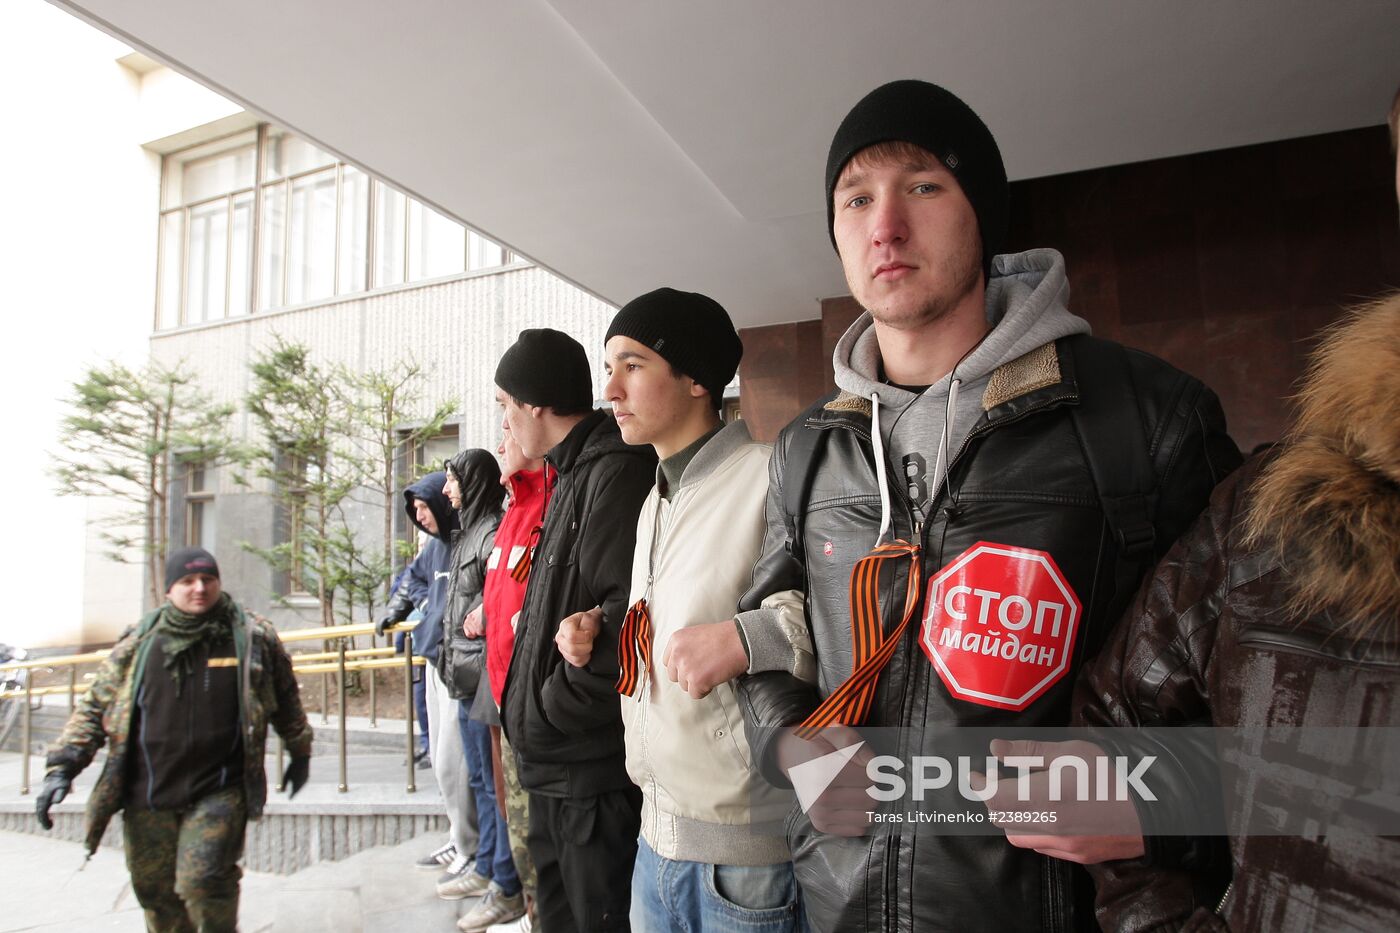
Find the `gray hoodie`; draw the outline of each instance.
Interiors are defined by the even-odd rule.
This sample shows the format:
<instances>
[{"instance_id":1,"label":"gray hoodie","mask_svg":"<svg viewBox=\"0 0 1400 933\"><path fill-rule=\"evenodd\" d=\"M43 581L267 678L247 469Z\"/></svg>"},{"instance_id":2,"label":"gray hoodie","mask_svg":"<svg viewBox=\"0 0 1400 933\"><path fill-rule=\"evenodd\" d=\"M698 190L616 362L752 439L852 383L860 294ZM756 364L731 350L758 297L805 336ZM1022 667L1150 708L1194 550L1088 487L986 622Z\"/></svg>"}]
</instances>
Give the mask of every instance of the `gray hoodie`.
<instances>
[{"instance_id":1,"label":"gray hoodie","mask_svg":"<svg viewBox=\"0 0 1400 933\"><path fill-rule=\"evenodd\" d=\"M871 314L863 313L837 342L833 359L837 387L868 400L878 395L878 429L888 461L898 465L917 520L923 521L927 505L940 489L946 466L939 463L940 445L946 446L945 458L951 460L983 413L982 397L991 374L996 368L1056 339L1091 331L1087 322L1067 311L1069 287L1062 255L1052 248L995 256L986 295L986 317L992 329L977 348L948 374L919 395L881 381L880 353ZM951 410L949 404L950 386L955 378L958 384ZM951 415L944 440L945 411Z\"/></svg>"}]
</instances>

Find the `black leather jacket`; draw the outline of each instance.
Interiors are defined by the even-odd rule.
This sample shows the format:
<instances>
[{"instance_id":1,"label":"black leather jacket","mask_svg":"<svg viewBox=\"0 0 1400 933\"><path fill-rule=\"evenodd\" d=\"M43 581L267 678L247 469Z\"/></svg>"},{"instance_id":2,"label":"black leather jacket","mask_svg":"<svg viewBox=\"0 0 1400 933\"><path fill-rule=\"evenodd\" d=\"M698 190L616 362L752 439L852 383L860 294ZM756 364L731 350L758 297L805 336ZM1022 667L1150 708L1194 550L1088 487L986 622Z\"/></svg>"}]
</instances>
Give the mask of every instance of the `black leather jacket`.
<instances>
[{"instance_id":1,"label":"black leather jacket","mask_svg":"<svg viewBox=\"0 0 1400 933\"><path fill-rule=\"evenodd\" d=\"M485 654L485 637L467 638L462 624L469 612L481 605L485 572L501 515L497 513L483 516L453 535L452 567L444 619L443 650L439 653L438 672L453 699L470 700L474 695L484 672Z\"/></svg>"},{"instance_id":2,"label":"black leather jacket","mask_svg":"<svg viewBox=\"0 0 1400 933\"><path fill-rule=\"evenodd\" d=\"M480 448L460 451L446 466L458 479L462 495L462 506L457 512L459 529L452 532L450 574L443 618L443 649L438 654L437 669L452 698L470 701L474 696L484 671L485 641L483 637L467 638L462 625L468 613L481 605L486 568L503 511L504 490L500 483L500 470L494 456Z\"/></svg>"},{"instance_id":3,"label":"black leather jacket","mask_svg":"<svg viewBox=\"0 0 1400 933\"><path fill-rule=\"evenodd\" d=\"M927 599L927 582L905 638L881 675L866 725L878 727L945 726L1064 726L1069 720L1075 670L1100 647L1133 593L1113 584L1117 554L1070 410L1079 403L1075 348L1095 338L1071 336L1030 354L1059 378L1026 380L1015 362L1002 367L1010 383L979 420L951 463L948 486L957 493L955 510L942 489L918 529L898 483L891 483L894 536L922 544L924 581L980 541L1048 552L1083 606L1069 666L1051 687L1018 712L956 699L916 642ZM744 677L740 690L756 763L773 780L785 781L773 762L773 727L799 723L851 673L853 648L848 603L851 569L878 534L881 513L872 447L869 401L844 393L817 402L778 437L770 469L768 532L753 586L739 608L755 610L766 596L786 590L802 591L820 675L816 689L782 672ZM1092 909L1084 874L1070 864L1010 846L1003 837L918 833L910 823L854 840L815 832L805 814L795 807L785 824L810 922L819 931L1062 930L1091 925ZM1159 556L1204 507L1215 484L1241 461L1216 396L1200 382L1145 353L1127 351L1127 364L1144 430L1122 435L1148 437L1148 453L1157 480L1156 551ZM802 553L789 554L782 508L785 465L795 430L828 431L806 501ZM886 600L885 631L891 629L903 598ZM904 593L903 566L890 592ZM914 747L909 754L935 754L931 748Z\"/></svg>"},{"instance_id":4,"label":"black leather jacket","mask_svg":"<svg viewBox=\"0 0 1400 933\"><path fill-rule=\"evenodd\" d=\"M614 420L602 412L592 412L546 455L546 479L554 485L547 493L543 532L536 546L502 701L502 724L517 759L520 782L528 791L555 796L587 796L631 787L625 766L623 729L616 685L618 636L628 605L637 517L646 496L655 482L656 457L650 446L632 447L623 441ZM561 620L571 614L601 606L604 616L589 664L580 669L564 662L553 640Z\"/></svg>"}]
</instances>

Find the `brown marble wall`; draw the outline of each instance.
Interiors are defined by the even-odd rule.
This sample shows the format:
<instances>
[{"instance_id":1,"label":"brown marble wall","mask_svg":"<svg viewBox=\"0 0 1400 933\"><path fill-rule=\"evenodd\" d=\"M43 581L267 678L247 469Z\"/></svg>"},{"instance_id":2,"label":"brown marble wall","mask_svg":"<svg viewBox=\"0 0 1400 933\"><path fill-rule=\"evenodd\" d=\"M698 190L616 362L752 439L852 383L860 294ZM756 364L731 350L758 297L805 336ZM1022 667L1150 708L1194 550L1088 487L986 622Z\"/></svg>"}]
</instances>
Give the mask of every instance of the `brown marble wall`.
<instances>
[{"instance_id":1,"label":"brown marble wall","mask_svg":"<svg viewBox=\"0 0 1400 933\"><path fill-rule=\"evenodd\" d=\"M1153 352L1210 384L1222 398L1234 437L1245 450L1281 435L1287 421L1287 402L1315 335L1350 303L1400 285L1400 237L1394 188L1394 166L1384 126L1017 182L1012 187L1012 222L1007 251L1050 245L1065 255L1071 283L1071 309L1091 322L1095 333ZM745 330L744 408L758 435L768 437L830 386L830 349L858 310L849 296L824 300L821 321ZM793 339L807 324L815 326L817 338Z\"/></svg>"},{"instance_id":2,"label":"brown marble wall","mask_svg":"<svg viewBox=\"0 0 1400 933\"><path fill-rule=\"evenodd\" d=\"M815 320L742 329L744 352L740 367L741 413L754 437L770 442L783 426L809 404L826 392L832 381L831 353L823 350L822 321Z\"/></svg>"}]
</instances>

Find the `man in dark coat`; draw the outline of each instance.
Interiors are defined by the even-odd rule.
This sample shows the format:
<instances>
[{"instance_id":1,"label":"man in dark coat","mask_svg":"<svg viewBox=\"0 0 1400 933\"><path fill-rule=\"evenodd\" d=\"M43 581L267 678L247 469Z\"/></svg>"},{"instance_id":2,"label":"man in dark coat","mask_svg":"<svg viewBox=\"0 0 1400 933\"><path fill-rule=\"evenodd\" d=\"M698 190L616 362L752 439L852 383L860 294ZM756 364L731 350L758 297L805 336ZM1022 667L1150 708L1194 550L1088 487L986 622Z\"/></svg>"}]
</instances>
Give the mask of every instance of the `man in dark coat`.
<instances>
[{"instance_id":1,"label":"man in dark coat","mask_svg":"<svg viewBox=\"0 0 1400 933\"><path fill-rule=\"evenodd\" d=\"M650 447L628 447L613 418L592 408L592 379L583 346L558 330L526 330L501 359L495 378L505 423L526 456L545 458L546 502L542 527L514 572L529 579L503 698L503 727L517 760L520 782L530 794L528 846L537 871L537 918L548 931L627 931L631 879L640 824L640 793L627 775L617 684L617 640L627 609L637 515L655 479L656 457ZM592 661L580 669L563 662L553 638L563 618L598 607L603 611Z\"/></svg>"},{"instance_id":2,"label":"man in dark coat","mask_svg":"<svg viewBox=\"0 0 1400 933\"><path fill-rule=\"evenodd\" d=\"M88 799L87 851L94 852L113 814L123 810L125 852L135 894L144 911L148 929L161 933L230 933L236 929L245 823L261 816L266 798L264 748L269 724L280 734L292 758L283 780L293 796L308 779L312 739L289 658L269 622L246 613L223 589L214 555L198 547L172 552L166 563L167 601L119 639L47 757L47 775L36 801L38 821L50 830L50 808L65 797L73 780L105 743L110 757Z\"/></svg>"}]
</instances>

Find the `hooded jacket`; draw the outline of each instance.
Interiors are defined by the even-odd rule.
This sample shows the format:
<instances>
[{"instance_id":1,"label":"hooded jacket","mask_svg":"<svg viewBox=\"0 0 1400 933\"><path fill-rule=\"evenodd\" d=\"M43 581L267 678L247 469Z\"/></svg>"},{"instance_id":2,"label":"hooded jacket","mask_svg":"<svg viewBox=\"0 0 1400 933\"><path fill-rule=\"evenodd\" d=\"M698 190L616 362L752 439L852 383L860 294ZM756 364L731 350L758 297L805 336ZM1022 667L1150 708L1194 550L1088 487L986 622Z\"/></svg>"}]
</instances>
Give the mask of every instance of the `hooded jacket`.
<instances>
[{"instance_id":1,"label":"hooded jacket","mask_svg":"<svg viewBox=\"0 0 1400 933\"><path fill-rule=\"evenodd\" d=\"M532 793L561 797L589 796L629 787L617 690L619 633L627 608L637 514L655 479L656 457L650 446L627 446L611 416L596 410L577 423L564 440L546 454L547 497L542 531L535 549L503 697L502 724L517 759L520 784ZM553 641L560 622L568 615L601 606L603 615L590 663L579 669L564 662Z\"/></svg>"},{"instance_id":2,"label":"hooded jacket","mask_svg":"<svg viewBox=\"0 0 1400 933\"><path fill-rule=\"evenodd\" d=\"M1078 696L1077 720L1090 725L1144 726L1207 722L1218 727L1400 728L1400 420L1400 294L1359 311L1324 340L1301 394L1297 424L1280 448L1254 458L1218 488L1206 512L1157 567L1099 657L1085 669ZM1224 884L1218 866L1172 864L1179 839L1153 837L1145 819L1149 853L1142 859L1094 865L1099 920L1105 929L1314 930L1363 931L1400 928L1400 840L1390 836L1336 834L1231 836L1228 844L1234 877L1226 896L1201 897ZM1273 805L1266 762L1235 761L1237 786L1229 798L1231 825L1248 825L1251 813L1244 801ZM1162 800L1191 808L1202 798L1191 786L1175 786L1158 794ZM1331 748L1340 761L1357 749Z\"/></svg>"},{"instance_id":3,"label":"hooded jacket","mask_svg":"<svg viewBox=\"0 0 1400 933\"><path fill-rule=\"evenodd\" d=\"M453 699L469 699L474 696L484 669L485 640L481 637L467 638L462 625L468 613L481 605L484 580L493 540L500 521L504 491L500 484L500 471L495 457L484 449L468 449L460 452L446 465L458 478L462 496L462 507L456 511L458 530L453 532L451 566L446 607L443 618L443 642L447 648L439 653L438 670Z\"/></svg>"},{"instance_id":4,"label":"hooded jacket","mask_svg":"<svg viewBox=\"0 0 1400 933\"><path fill-rule=\"evenodd\" d=\"M413 632L413 651L436 668L443 635L443 616L446 609L452 566L452 536L459 526L457 514L443 491L446 478L444 471L436 471L423 477L404 490L405 510L411 523L429 536L429 541L410 565L402 586L415 606L424 614L422 620ZM434 534L418 522L414 505L416 499L424 500L433 515L438 529Z\"/></svg>"},{"instance_id":5,"label":"hooded jacket","mask_svg":"<svg viewBox=\"0 0 1400 933\"><path fill-rule=\"evenodd\" d=\"M858 320L838 345L839 392L819 401L780 433L771 463L767 529L763 553L740 609L808 624L818 668L815 688L783 672L750 675L740 685L756 765L776 783L787 783L773 761L774 728L801 723L850 676L854 662L850 594L852 568L880 540L901 539L919 544L921 579L909 626L877 680L865 725L878 727L971 726L1060 726L1068 723L1074 670L1095 653L1135 589L1114 587L1119 548L1104 515L1071 410L1081 402L1076 362L1092 348L1083 323L1067 312L1068 289L1060 255L1051 249L995 258L986 297L990 335L949 375L968 380L951 400L952 377L907 400L876 380L868 317ZM810 922L819 931L1060 930L1088 922L1089 905L1075 896L1074 867L1009 845L1003 837L916 833L911 821L855 839L816 833L805 814L795 807L785 826ZM1122 429L1108 438L1143 444L1155 479L1156 554L1160 554L1204 507L1213 486L1240 461L1215 395L1200 382L1147 354L1125 350L1119 398L1126 399ZM998 592L1018 553L1046 554L1079 608L1056 646L1027 657L1028 617L1008 599L1003 629L987 599L1014 596L1027 606L1040 597ZM783 509L787 457L797 430L827 432L806 495L801 548L791 553ZM936 641L928 595L940 573L960 574L963 603L940 618L958 613L970 628L949 653L958 670L936 668L929 655L954 626L945 621ZM959 686L969 673L991 683L1000 677L1040 683L1034 694L994 697ZM908 559L883 577L882 594L906 592ZM883 631L894 630L905 599L883 599ZM908 753L937 754L930 731ZM948 444L941 446L944 409L952 410ZM986 634L995 654L980 649L981 628L991 618ZM1056 612L1071 612L1067 597Z\"/></svg>"},{"instance_id":6,"label":"hooded jacket","mask_svg":"<svg viewBox=\"0 0 1400 933\"><path fill-rule=\"evenodd\" d=\"M158 633L159 609L151 613L118 640L48 754L45 768L73 777L86 768L103 744L109 745L108 757L87 801L87 852L95 852L113 815L122 809L127 799L127 783L131 775L132 734L139 679ZM239 726L242 737L243 769L242 778L249 819L259 819L264 809L267 793L264 759L267 729L270 724L286 744L288 753L294 757L310 757L313 733L304 713L290 659L270 623L237 608L233 636L240 699Z\"/></svg>"},{"instance_id":7,"label":"hooded jacket","mask_svg":"<svg viewBox=\"0 0 1400 933\"><path fill-rule=\"evenodd\" d=\"M517 472L508 478L510 498L498 529L488 561L484 586L483 601L486 629L487 672L494 701L500 707L515 640L515 616L523 606L526 584L511 575L530 545L532 532L542 522L545 494L543 468L538 470Z\"/></svg>"}]
</instances>

